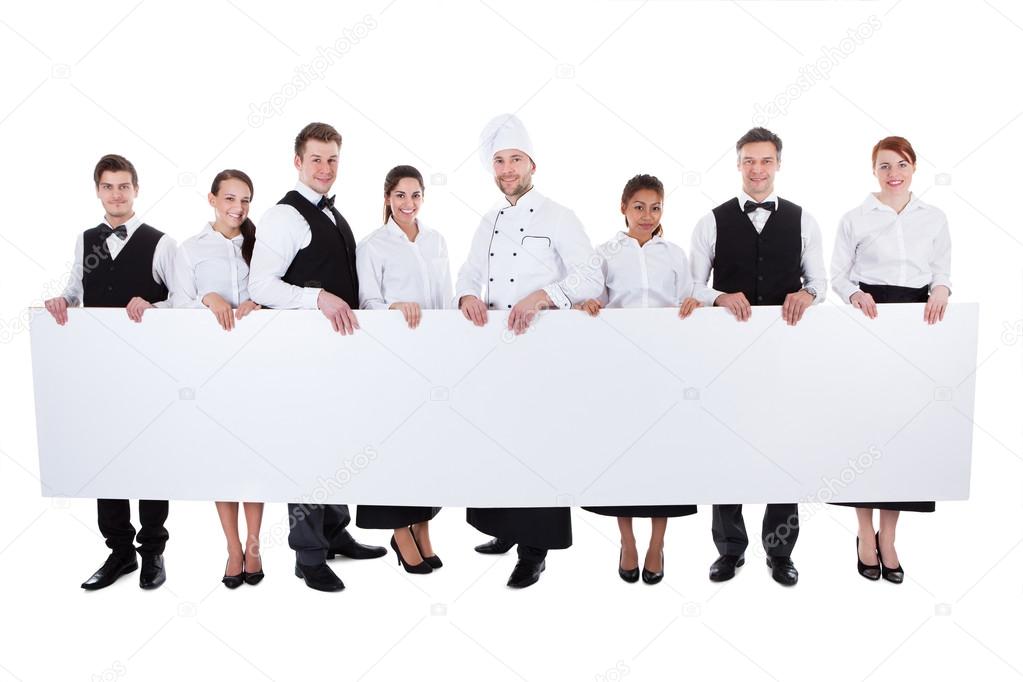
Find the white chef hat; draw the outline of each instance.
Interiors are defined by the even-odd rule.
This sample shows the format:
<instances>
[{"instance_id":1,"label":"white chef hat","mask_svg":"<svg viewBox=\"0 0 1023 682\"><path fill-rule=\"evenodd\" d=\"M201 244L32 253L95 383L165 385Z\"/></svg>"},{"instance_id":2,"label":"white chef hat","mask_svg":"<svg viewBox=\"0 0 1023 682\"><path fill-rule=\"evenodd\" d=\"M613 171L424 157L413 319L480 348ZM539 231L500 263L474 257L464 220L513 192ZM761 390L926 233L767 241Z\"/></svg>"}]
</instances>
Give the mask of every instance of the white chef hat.
<instances>
[{"instance_id":1,"label":"white chef hat","mask_svg":"<svg viewBox=\"0 0 1023 682\"><path fill-rule=\"evenodd\" d=\"M507 149L519 149L535 161L532 141L522 121L513 114L502 114L489 121L481 133L479 150L481 162L488 171L492 170L493 157L496 152Z\"/></svg>"}]
</instances>

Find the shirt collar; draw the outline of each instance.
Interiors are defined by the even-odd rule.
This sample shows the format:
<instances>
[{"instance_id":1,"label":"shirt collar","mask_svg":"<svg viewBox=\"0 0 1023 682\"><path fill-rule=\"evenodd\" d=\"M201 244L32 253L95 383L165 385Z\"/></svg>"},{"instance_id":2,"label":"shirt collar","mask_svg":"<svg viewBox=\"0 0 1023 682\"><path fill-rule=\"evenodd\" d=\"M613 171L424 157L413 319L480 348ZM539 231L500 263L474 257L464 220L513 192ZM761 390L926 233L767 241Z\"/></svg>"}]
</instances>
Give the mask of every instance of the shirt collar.
<instances>
[{"instance_id":1,"label":"shirt collar","mask_svg":"<svg viewBox=\"0 0 1023 682\"><path fill-rule=\"evenodd\" d=\"M116 228L123 224L126 228L127 238L131 237L133 233L142 223L141 219L136 212L134 213L131 218L127 221L118 225L112 225L107 221L105 215L102 222L112 228Z\"/></svg>"},{"instance_id":2,"label":"shirt collar","mask_svg":"<svg viewBox=\"0 0 1023 682\"><path fill-rule=\"evenodd\" d=\"M869 193L863 203L863 213L868 213L875 210L885 212L895 213L894 209L880 201L873 193ZM904 214L910 211L927 206L914 194L910 193L910 200L900 214Z\"/></svg>"},{"instance_id":3,"label":"shirt collar","mask_svg":"<svg viewBox=\"0 0 1023 682\"><path fill-rule=\"evenodd\" d=\"M207 222L204 228L200 234L200 239L209 239L214 238L227 240L228 238L223 235L216 230L211 222ZM238 242L243 240L243 236L240 232L236 237L230 239L231 242Z\"/></svg>"},{"instance_id":4,"label":"shirt collar","mask_svg":"<svg viewBox=\"0 0 1023 682\"><path fill-rule=\"evenodd\" d=\"M528 209L536 209L545 201L545 197L541 194L533 187L520 197L514 207L522 207ZM501 199L501 208L503 209L512 207L506 196Z\"/></svg>"},{"instance_id":5,"label":"shirt collar","mask_svg":"<svg viewBox=\"0 0 1023 682\"><path fill-rule=\"evenodd\" d=\"M300 181L295 185L295 190L299 193L308 201L314 205L318 205L319 201L324 195L317 192L305 184Z\"/></svg>"},{"instance_id":6,"label":"shirt collar","mask_svg":"<svg viewBox=\"0 0 1023 682\"><path fill-rule=\"evenodd\" d=\"M640 246L639 242L625 231L619 230L616 234L616 240L621 244L638 248L646 248ZM662 237L658 235L654 235L647 243L646 245L662 243L666 243Z\"/></svg>"},{"instance_id":7,"label":"shirt collar","mask_svg":"<svg viewBox=\"0 0 1023 682\"><path fill-rule=\"evenodd\" d=\"M405 242L410 244L418 242L423 236L426 231L426 229L421 221L417 217L416 222L419 232L416 242L411 242L405 233L397 223L392 216L388 220L384 227L388 234Z\"/></svg>"},{"instance_id":8,"label":"shirt collar","mask_svg":"<svg viewBox=\"0 0 1023 682\"><path fill-rule=\"evenodd\" d=\"M744 190L740 190L737 197L740 207L740 209L744 209L745 203L746 201L750 201L756 203L774 202L777 210L778 202L778 197L776 192L773 192L761 202L757 201L747 194L746 194Z\"/></svg>"}]
</instances>

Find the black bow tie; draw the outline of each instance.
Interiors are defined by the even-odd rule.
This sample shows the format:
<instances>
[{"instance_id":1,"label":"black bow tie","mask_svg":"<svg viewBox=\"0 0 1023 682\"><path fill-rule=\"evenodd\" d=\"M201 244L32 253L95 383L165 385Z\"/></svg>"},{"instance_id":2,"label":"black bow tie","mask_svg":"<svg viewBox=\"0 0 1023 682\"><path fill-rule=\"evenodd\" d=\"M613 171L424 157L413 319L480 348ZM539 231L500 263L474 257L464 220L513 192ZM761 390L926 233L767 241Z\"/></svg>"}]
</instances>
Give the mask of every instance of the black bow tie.
<instances>
[{"instance_id":1,"label":"black bow tie","mask_svg":"<svg viewBox=\"0 0 1023 682\"><path fill-rule=\"evenodd\" d=\"M108 225L103 224L100 228L100 236L102 240L105 240L112 234L116 235L119 239L123 241L127 239L127 230L125 225L121 225L116 228L112 228Z\"/></svg>"},{"instance_id":2,"label":"black bow tie","mask_svg":"<svg viewBox=\"0 0 1023 682\"><path fill-rule=\"evenodd\" d=\"M334 206L335 195L330 197L322 196L317 205L317 208L321 210L327 208L332 210Z\"/></svg>"},{"instance_id":3,"label":"black bow tie","mask_svg":"<svg viewBox=\"0 0 1023 682\"><path fill-rule=\"evenodd\" d=\"M744 213L750 213L757 209L764 209L773 212L776 208L775 202L771 201L756 203L752 201L746 201L744 205Z\"/></svg>"}]
</instances>

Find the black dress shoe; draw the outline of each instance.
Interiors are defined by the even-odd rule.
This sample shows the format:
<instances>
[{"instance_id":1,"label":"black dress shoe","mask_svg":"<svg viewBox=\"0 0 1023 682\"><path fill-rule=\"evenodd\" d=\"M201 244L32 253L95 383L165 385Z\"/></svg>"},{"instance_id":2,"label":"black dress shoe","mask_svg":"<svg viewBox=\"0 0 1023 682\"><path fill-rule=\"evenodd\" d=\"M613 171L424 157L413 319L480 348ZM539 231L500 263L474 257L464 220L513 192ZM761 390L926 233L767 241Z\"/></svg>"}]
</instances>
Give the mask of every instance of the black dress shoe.
<instances>
[{"instance_id":1,"label":"black dress shoe","mask_svg":"<svg viewBox=\"0 0 1023 682\"><path fill-rule=\"evenodd\" d=\"M245 583L251 585L256 585L265 577L263 572L264 571L260 570L256 572L243 572L242 577Z\"/></svg>"},{"instance_id":2,"label":"black dress shoe","mask_svg":"<svg viewBox=\"0 0 1023 682\"><path fill-rule=\"evenodd\" d=\"M324 563L313 566L307 566L295 563L295 573L296 577L302 578L308 587L315 590L327 592L335 592L343 590L345 586L339 577Z\"/></svg>"},{"instance_id":3,"label":"black dress shoe","mask_svg":"<svg viewBox=\"0 0 1023 682\"><path fill-rule=\"evenodd\" d=\"M904 571L900 563L895 569L890 569L884 565L883 559L880 552L879 545L879 531L875 536L875 541L878 548L878 555L881 565L881 576L887 581L897 584L901 584L904 580Z\"/></svg>"},{"instance_id":4,"label":"black dress shoe","mask_svg":"<svg viewBox=\"0 0 1023 682\"><path fill-rule=\"evenodd\" d=\"M435 554L431 556L427 556L423 555L422 550L410 525L409 530L412 538L425 562L433 569L440 569L443 565L442 560Z\"/></svg>"},{"instance_id":5,"label":"black dress shoe","mask_svg":"<svg viewBox=\"0 0 1023 682\"><path fill-rule=\"evenodd\" d=\"M620 550L620 554L618 570L618 574L622 580L628 583L633 583L638 582L640 575L640 570L638 566L632 569L623 569L621 565L621 561L624 550Z\"/></svg>"},{"instance_id":6,"label":"black dress shoe","mask_svg":"<svg viewBox=\"0 0 1023 682\"><path fill-rule=\"evenodd\" d=\"M417 564L410 564L404 559L393 535L390 544L396 555L399 564L403 567L406 572L414 574L426 574L431 573L433 569L425 559Z\"/></svg>"},{"instance_id":7,"label":"black dress shoe","mask_svg":"<svg viewBox=\"0 0 1023 682\"><path fill-rule=\"evenodd\" d=\"M138 564L134 554L126 557L119 556L112 552L103 564L88 580L80 585L84 590L97 590L109 586L121 576L133 572L138 569Z\"/></svg>"},{"instance_id":8,"label":"black dress shoe","mask_svg":"<svg viewBox=\"0 0 1023 682\"><path fill-rule=\"evenodd\" d=\"M334 559L336 555L344 556L350 559L358 560L378 558L387 554L385 547L367 545L359 543L349 536L348 540L336 546L330 547L327 553L327 559Z\"/></svg>"},{"instance_id":9,"label":"black dress shoe","mask_svg":"<svg viewBox=\"0 0 1023 682\"><path fill-rule=\"evenodd\" d=\"M162 554L155 554L151 555L143 555L141 565L140 580L139 584L142 589L155 589L162 585L166 579L166 574L163 556Z\"/></svg>"},{"instance_id":10,"label":"black dress shoe","mask_svg":"<svg viewBox=\"0 0 1023 682\"><path fill-rule=\"evenodd\" d=\"M524 588L536 583L539 579L540 575L545 569L545 559L538 562L539 563L520 559L517 563L507 582L508 586L514 588Z\"/></svg>"},{"instance_id":11,"label":"black dress shoe","mask_svg":"<svg viewBox=\"0 0 1023 682\"><path fill-rule=\"evenodd\" d=\"M777 582L785 586L792 586L796 584L798 580L798 573L792 561L789 557L767 557L766 563L768 567L772 569L772 578Z\"/></svg>"},{"instance_id":12,"label":"black dress shoe","mask_svg":"<svg viewBox=\"0 0 1023 682\"><path fill-rule=\"evenodd\" d=\"M714 582L722 582L732 579L735 575L737 568L744 565L744 555L722 555L710 566L709 579Z\"/></svg>"},{"instance_id":13,"label":"black dress shoe","mask_svg":"<svg viewBox=\"0 0 1023 682\"><path fill-rule=\"evenodd\" d=\"M858 546L859 542L858 535L856 538L857 560L857 565L858 573L865 578L872 581L880 580L881 568L879 564L864 564L859 558ZM875 543L874 553L877 558L877 548Z\"/></svg>"},{"instance_id":14,"label":"black dress shoe","mask_svg":"<svg viewBox=\"0 0 1023 682\"><path fill-rule=\"evenodd\" d=\"M663 550L661 553L661 559L662 567L661 571L655 572L647 570L644 565L642 573L643 582L651 585L659 583L663 578L664 574L663 567L664 563Z\"/></svg>"},{"instance_id":15,"label":"black dress shoe","mask_svg":"<svg viewBox=\"0 0 1023 682\"><path fill-rule=\"evenodd\" d=\"M482 554L503 554L509 551L516 543L500 539L501 538L495 538L487 542L474 547L475 551Z\"/></svg>"}]
</instances>

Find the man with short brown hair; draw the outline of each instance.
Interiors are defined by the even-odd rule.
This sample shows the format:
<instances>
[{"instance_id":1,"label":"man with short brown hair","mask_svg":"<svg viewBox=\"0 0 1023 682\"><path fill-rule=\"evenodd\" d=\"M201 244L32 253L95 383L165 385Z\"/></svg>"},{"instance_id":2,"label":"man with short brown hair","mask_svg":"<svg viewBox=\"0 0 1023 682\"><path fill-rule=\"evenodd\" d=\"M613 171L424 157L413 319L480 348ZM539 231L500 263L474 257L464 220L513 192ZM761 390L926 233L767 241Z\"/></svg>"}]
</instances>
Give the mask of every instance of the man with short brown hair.
<instances>
[{"instance_id":1,"label":"man with short brown hair","mask_svg":"<svg viewBox=\"0 0 1023 682\"><path fill-rule=\"evenodd\" d=\"M125 307L130 318L140 323L145 309L170 306L168 298L176 246L174 240L146 224L134 212L133 203L138 194L138 178L134 165L122 156L109 154L101 158L94 169L96 193L104 208L103 222L79 235L76 243L74 264L64 295L45 301L45 307L60 325L67 324L67 306L102 307ZM106 588L121 576L137 570L136 551L143 558L139 586L146 590L158 587L166 580L163 553L169 534L164 526L169 506L167 501L139 500L140 529L137 534L131 522L129 501L125 499L98 499L97 503L99 528L111 552L105 563L81 586L88 591ZM116 363L116 356L107 359ZM140 546L135 548L136 538Z\"/></svg>"}]
</instances>

